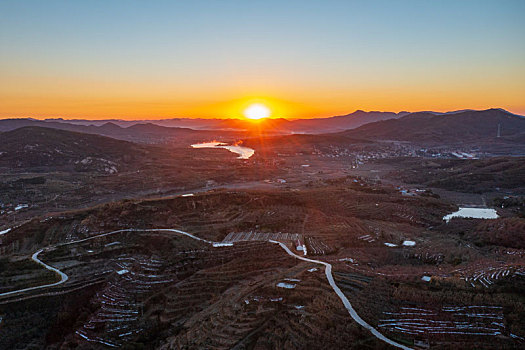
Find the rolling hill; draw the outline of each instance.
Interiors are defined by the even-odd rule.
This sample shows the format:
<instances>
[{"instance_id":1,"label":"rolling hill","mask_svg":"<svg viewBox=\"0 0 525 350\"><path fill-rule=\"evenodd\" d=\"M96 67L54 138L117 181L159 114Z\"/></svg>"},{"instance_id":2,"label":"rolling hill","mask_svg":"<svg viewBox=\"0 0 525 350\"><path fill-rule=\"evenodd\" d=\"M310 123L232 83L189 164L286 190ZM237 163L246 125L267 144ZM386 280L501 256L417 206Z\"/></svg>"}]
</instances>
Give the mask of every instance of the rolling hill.
<instances>
[{"instance_id":1,"label":"rolling hill","mask_svg":"<svg viewBox=\"0 0 525 350\"><path fill-rule=\"evenodd\" d=\"M189 128L171 127L160 126L152 123L137 123L126 127L122 127L113 122L109 122L99 125L85 125L54 121L45 121L30 119L5 119L0 121L0 131L11 131L23 127L40 127L57 129L83 133L101 135L121 140L150 144L163 144L182 145L186 146L192 143L216 139L233 140L237 139L241 137L241 133L235 131L213 130L194 130Z\"/></svg>"},{"instance_id":2,"label":"rolling hill","mask_svg":"<svg viewBox=\"0 0 525 350\"><path fill-rule=\"evenodd\" d=\"M125 166L146 155L150 152L146 147L136 144L103 136L48 128L28 126L0 134L0 167L17 168L42 167L52 167L56 168L65 166L88 170L95 168L109 169L109 173L116 168L117 164Z\"/></svg>"},{"instance_id":3,"label":"rolling hill","mask_svg":"<svg viewBox=\"0 0 525 350\"><path fill-rule=\"evenodd\" d=\"M413 113L398 119L393 119L367 124L356 129L344 132L345 136L358 137L373 140L391 140L406 141L418 143L463 143L472 141L481 142L489 140L493 141L497 140L498 125L500 129L500 141L519 142L525 134L525 118L521 117L500 109L489 109L482 111L463 111L452 114L436 115L430 112Z\"/></svg>"},{"instance_id":4,"label":"rolling hill","mask_svg":"<svg viewBox=\"0 0 525 350\"><path fill-rule=\"evenodd\" d=\"M525 193L525 157L494 157L482 159L430 159L412 158L383 160L382 164L391 164L396 168L388 175L393 178L408 183L440 188L453 191L476 193L483 193L497 190L512 191L516 193Z\"/></svg>"},{"instance_id":5,"label":"rolling hill","mask_svg":"<svg viewBox=\"0 0 525 350\"><path fill-rule=\"evenodd\" d=\"M99 134L121 139L140 142L158 142L160 137L164 141L174 137L192 138L192 136L206 134L215 135L219 132L230 137L230 133L255 131L270 134L310 133L314 134L336 132L355 128L368 123L384 120L404 117L408 112L395 113L391 112L372 111L368 112L358 110L352 113L345 115L323 118L289 120L282 118L273 118L259 121L255 124L251 120L239 119L222 119L180 118L157 120L139 120L135 121L115 120L105 120L101 121L89 120L75 120L53 119L41 120L29 119L10 119L0 120L0 131L7 131L26 126L40 126L89 133Z\"/></svg>"}]
</instances>

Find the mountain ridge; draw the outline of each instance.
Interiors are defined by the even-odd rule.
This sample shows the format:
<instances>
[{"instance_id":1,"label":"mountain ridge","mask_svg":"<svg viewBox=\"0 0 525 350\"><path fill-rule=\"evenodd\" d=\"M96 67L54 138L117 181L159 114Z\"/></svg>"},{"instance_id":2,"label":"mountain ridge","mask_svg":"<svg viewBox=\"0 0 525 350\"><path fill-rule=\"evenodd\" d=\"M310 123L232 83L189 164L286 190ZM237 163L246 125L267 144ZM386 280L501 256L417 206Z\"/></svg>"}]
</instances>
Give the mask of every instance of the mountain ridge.
<instances>
[{"instance_id":1,"label":"mountain ridge","mask_svg":"<svg viewBox=\"0 0 525 350\"><path fill-rule=\"evenodd\" d=\"M382 121L367 124L355 129L342 132L347 136L357 136L372 140L392 140L418 142L438 142L449 143L498 138L504 140L520 139L525 133L525 118L500 109L488 109L481 111L462 111L457 113L436 115L430 112L422 112L412 113L401 118Z\"/></svg>"},{"instance_id":2,"label":"mountain ridge","mask_svg":"<svg viewBox=\"0 0 525 350\"><path fill-rule=\"evenodd\" d=\"M493 108L479 111L469 109L446 112L424 111L411 113L407 112L355 111L349 114L323 118L289 120L284 118L272 118L256 121L237 119L175 119L138 121L101 120L103 121L75 120L71 123L58 119L40 120L20 118L0 120L0 131L7 131L26 126L38 126L106 136L122 140L145 143L164 143L171 142L188 143L221 138L232 141L254 135L323 134L349 132L353 138L358 134L358 138L387 139L398 140L427 141L431 138L445 137L442 141L449 141L453 133L457 139L461 134L475 136L468 128L478 123L482 123L483 137L489 136L490 132L486 130L489 124L494 136L497 132L497 125L486 115L514 117L518 120L525 120L523 116L517 115L500 108ZM503 138L518 140L523 138L522 132L509 134L507 122L500 121ZM462 122L470 125L457 123L452 126L444 125L453 119L446 119L459 116L465 118L466 114L471 116ZM174 121L179 122L187 126L174 126L169 124ZM399 128L397 121L402 121ZM483 119L478 121L479 115Z\"/></svg>"}]
</instances>

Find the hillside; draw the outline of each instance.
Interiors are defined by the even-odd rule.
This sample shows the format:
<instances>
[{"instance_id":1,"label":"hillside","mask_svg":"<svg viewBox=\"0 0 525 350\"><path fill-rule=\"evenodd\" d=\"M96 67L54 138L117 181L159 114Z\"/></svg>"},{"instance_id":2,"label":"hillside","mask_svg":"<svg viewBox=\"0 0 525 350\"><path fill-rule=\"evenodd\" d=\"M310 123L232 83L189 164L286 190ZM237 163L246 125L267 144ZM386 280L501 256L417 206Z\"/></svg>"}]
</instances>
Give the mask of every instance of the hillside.
<instances>
[{"instance_id":1,"label":"hillside","mask_svg":"<svg viewBox=\"0 0 525 350\"><path fill-rule=\"evenodd\" d=\"M166 127L147 122L134 124L124 127L120 126L114 122L109 122L99 125L84 125L64 122L50 121L45 121L30 119L6 119L0 121L0 130L5 132L15 130L22 127L40 127L107 136L112 138L134 142L150 144L168 144L182 146L186 146L192 143L201 142L206 140L221 139L228 141L235 140L242 136L240 132L217 130L218 131L206 130L193 130L189 128L173 127Z\"/></svg>"},{"instance_id":2,"label":"hillside","mask_svg":"<svg viewBox=\"0 0 525 350\"><path fill-rule=\"evenodd\" d=\"M181 118L158 120L127 121L121 120L110 120L102 121L49 119L44 121L31 119L10 119L0 120L0 131L8 131L25 126L39 126L102 135L129 141L145 143L174 143L179 144L197 142L207 139L225 139L231 141L255 134L263 134L270 135L302 133L314 134L331 133L348 131L352 138L363 138L363 134L371 139L428 142L455 141L464 139L484 137L495 137L500 123L502 139L517 142L523 139L525 132L523 126L525 119L501 109L491 109L482 111L465 110L442 113L429 111L412 113L406 112L397 113L374 111L367 112L359 110L346 115L322 118L288 120L283 118L266 119L255 122L244 119L197 119Z\"/></svg>"},{"instance_id":3,"label":"hillside","mask_svg":"<svg viewBox=\"0 0 525 350\"><path fill-rule=\"evenodd\" d=\"M367 112L360 110L346 115L336 116L328 118L320 118L308 119L294 120L291 127L295 132L316 133L334 132L356 128L366 124L380 121L400 118L408 114L408 112L402 112L398 113L374 111Z\"/></svg>"},{"instance_id":4,"label":"hillside","mask_svg":"<svg viewBox=\"0 0 525 350\"><path fill-rule=\"evenodd\" d=\"M282 118L275 118L260 120L255 125L253 121L242 119L220 119L180 118L157 120L139 120L135 121L115 120L96 121L92 120L74 120L52 119L43 120L27 119L10 119L0 120L0 131L7 131L26 126L40 126L89 133L99 134L121 139L141 142L145 141L158 143L178 137L190 138L196 135L217 135L218 131L221 135L231 137L230 133L249 132L253 131L274 134L305 133L321 133L336 132L355 128L368 123L384 120L404 117L408 112L395 113L391 112L372 111L368 112L358 110L352 113L345 115L323 118L289 120Z\"/></svg>"},{"instance_id":5,"label":"hillside","mask_svg":"<svg viewBox=\"0 0 525 350\"><path fill-rule=\"evenodd\" d=\"M525 119L500 109L491 109L482 111L464 111L452 114L437 115L427 112L413 113L399 119L394 119L368 124L344 133L348 136L365 138L373 140L394 140L424 143L460 143L468 141L476 141L496 140L499 124L501 129L499 141L519 142L525 134Z\"/></svg>"},{"instance_id":6,"label":"hillside","mask_svg":"<svg viewBox=\"0 0 525 350\"><path fill-rule=\"evenodd\" d=\"M0 148L0 167L15 168L42 167L69 167L86 170L96 168L108 169L116 171L117 165L126 166L149 153L147 148L130 142L113 139L108 137L48 128L27 126L7 132L1 133Z\"/></svg>"},{"instance_id":7,"label":"hillside","mask_svg":"<svg viewBox=\"0 0 525 350\"><path fill-rule=\"evenodd\" d=\"M380 162L395 165L396 169L388 175L407 183L418 184L430 187L436 187L454 191L480 193L491 192L497 189L519 193L525 193L525 157L495 157L484 159L471 160L465 159L430 159L413 158L384 160Z\"/></svg>"},{"instance_id":8,"label":"hillside","mask_svg":"<svg viewBox=\"0 0 525 350\"><path fill-rule=\"evenodd\" d=\"M242 181L247 183L272 177L281 170L267 162L258 163L239 160L235 154L225 149L195 149L188 146L178 147L171 145L143 145L96 135L39 127L25 127L0 134L0 223L0 228L8 222L11 226L15 220L21 220L57 210L79 208L98 203L124 198L154 196L185 192Z\"/></svg>"},{"instance_id":9,"label":"hillside","mask_svg":"<svg viewBox=\"0 0 525 350\"><path fill-rule=\"evenodd\" d=\"M3 264L11 268L0 270L0 286L16 294L0 296L0 312L3 318L0 330L0 348L53 348L106 349L108 343L113 347L155 349L235 349L238 344L247 349L348 349L387 348L353 320L341 301L345 297L360 318L389 338L411 345L423 335L431 343L447 349L465 348L488 349L479 345L490 339L495 348L518 349L522 343L525 307L522 302L525 269L522 256L513 252L524 246L524 219L502 218L494 220L454 219L449 225L442 222L443 215L455 210L455 206L435 198L422 196L405 196L395 189L348 177L288 191L274 190L220 190L196 194L192 196L121 201L29 221L2 237ZM34 253L46 247L37 258L67 274L68 279L61 284L45 287L44 283L55 282L38 266L29 264ZM301 261L303 253L295 247L295 239L304 242L308 260ZM19 291L29 285L42 286L39 290ZM268 239L282 241L282 246L268 243ZM9 283L12 270L20 277Z\"/></svg>"},{"instance_id":10,"label":"hillside","mask_svg":"<svg viewBox=\"0 0 525 350\"><path fill-rule=\"evenodd\" d=\"M283 133L307 133L312 134L336 132L355 128L365 124L383 120L399 118L408 114L408 112L402 112L398 113L373 111L367 112L358 110L354 112L346 115L323 118L302 119L290 120L282 118L269 119L258 121L256 125L260 129L266 132ZM218 126L225 129L244 129L248 130L253 128L253 122L244 120L234 119L228 119L223 121Z\"/></svg>"}]
</instances>

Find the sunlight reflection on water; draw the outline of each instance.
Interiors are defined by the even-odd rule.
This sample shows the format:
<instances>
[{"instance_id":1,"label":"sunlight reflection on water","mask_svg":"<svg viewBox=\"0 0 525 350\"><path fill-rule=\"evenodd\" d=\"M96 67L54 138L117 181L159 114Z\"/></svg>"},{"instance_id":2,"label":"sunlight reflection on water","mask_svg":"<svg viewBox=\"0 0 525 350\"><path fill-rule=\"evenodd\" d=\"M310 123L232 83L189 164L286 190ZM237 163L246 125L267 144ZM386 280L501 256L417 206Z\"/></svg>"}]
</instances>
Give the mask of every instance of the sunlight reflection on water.
<instances>
[{"instance_id":1,"label":"sunlight reflection on water","mask_svg":"<svg viewBox=\"0 0 525 350\"><path fill-rule=\"evenodd\" d=\"M227 145L226 143L215 141L211 142L207 142L195 144L192 144L191 147L196 148L223 148L228 150L239 155L236 159L249 159L256 151L248 147L232 145Z\"/></svg>"}]
</instances>

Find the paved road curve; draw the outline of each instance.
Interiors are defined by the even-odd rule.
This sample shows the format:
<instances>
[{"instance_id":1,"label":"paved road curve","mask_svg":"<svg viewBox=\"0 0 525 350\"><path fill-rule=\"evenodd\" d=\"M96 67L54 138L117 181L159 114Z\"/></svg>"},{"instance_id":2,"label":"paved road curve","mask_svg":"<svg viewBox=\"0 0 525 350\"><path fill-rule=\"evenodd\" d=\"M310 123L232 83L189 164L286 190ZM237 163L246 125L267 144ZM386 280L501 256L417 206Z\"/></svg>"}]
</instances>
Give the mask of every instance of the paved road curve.
<instances>
[{"instance_id":1,"label":"paved road curve","mask_svg":"<svg viewBox=\"0 0 525 350\"><path fill-rule=\"evenodd\" d=\"M311 259L302 257L294 253L284 244L280 242L276 241L270 240L271 243L278 244L290 255L298 259L309 262L324 265L325 267L325 273L329 283L335 292L339 297L342 301L345 307L348 311L351 317L359 324L368 330L377 338L393 346L406 350L410 350L410 348L387 338L361 318L357 313L347 298L334 281L332 273L332 265L326 262Z\"/></svg>"},{"instance_id":2,"label":"paved road curve","mask_svg":"<svg viewBox=\"0 0 525 350\"><path fill-rule=\"evenodd\" d=\"M21 294L30 291L52 287L65 283L69 278L67 274L45 263L38 259L38 255L48 248L43 248L32 254L32 260L47 269L54 272L60 276L60 281L48 284L41 285L17 290L8 292L0 293L0 297L13 296L11 295ZM54 246L55 247L70 245L83 242L90 240L123 232L142 231L166 231L175 232L206 243L211 244L217 243L211 241L205 240L186 232L175 229L123 229L96 235L82 239L64 243L61 243Z\"/></svg>"},{"instance_id":3,"label":"paved road curve","mask_svg":"<svg viewBox=\"0 0 525 350\"><path fill-rule=\"evenodd\" d=\"M0 297L13 295L23 293L29 291L45 288L56 286L62 284L68 280L68 276L61 271L45 263L38 259L38 255L45 249L43 248L35 252L32 256L32 260L41 265L45 268L56 273L61 277L60 281L54 283L37 286L22 289L3 293L0 293Z\"/></svg>"},{"instance_id":4,"label":"paved road curve","mask_svg":"<svg viewBox=\"0 0 525 350\"><path fill-rule=\"evenodd\" d=\"M325 268L325 272L328 282L339 297L352 318L360 325L371 332L377 338L395 347L406 350L412 349L394 341L389 339L370 325L359 316L347 298L334 281L332 273L332 265L323 261L306 258L295 254L283 243L269 239L269 243L277 244L287 253L297 259L308 262L323 265ZM221 247L220 242L215 242L203 239L181 230L173 229L122 229L74 241L55 245L60 246L74 244L121 232L142 231L156 232L163 231L167 231L181 234L196 240L211 244L215 247ZM43 266L47 269L52 271L60 275L61 280L57 282L23 289L4 293L0 293L0 297L12 295L34 290L60 285L68 280L68 276L61 271L39 260L38 255L45 249L43 248L32 254L32 260Z\"/></svg>"}]
</instances>

